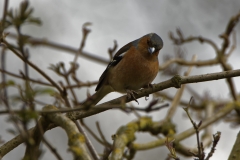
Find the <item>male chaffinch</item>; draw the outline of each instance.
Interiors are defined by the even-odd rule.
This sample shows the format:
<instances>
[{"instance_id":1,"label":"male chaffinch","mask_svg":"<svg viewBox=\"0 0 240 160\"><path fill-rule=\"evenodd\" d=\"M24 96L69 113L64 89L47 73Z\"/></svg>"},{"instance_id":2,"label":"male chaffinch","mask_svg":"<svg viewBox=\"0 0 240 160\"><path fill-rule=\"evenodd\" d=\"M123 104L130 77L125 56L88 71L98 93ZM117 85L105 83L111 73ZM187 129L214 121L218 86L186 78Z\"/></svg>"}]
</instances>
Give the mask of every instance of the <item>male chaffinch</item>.
<instances>
[{"instance_id":1,"label":"male chaffinch","mask_svg":"<svg viewBox=\"0 0 240 160\"><path fill-rule=\"evenodd\" d=\"M137 90L141 88L148 87L155 78L158 72L159 68L158 55L163 46L163 42L160 36L155 33L150 33L142 37L127 44L117 51L112 60L107 67L101 76L98 84L95 90L97 92L90 98L93 100L92 104L97 104L103 97L109 93L114 91L122 93L127 93L128 97L133 97L137 101L134 96L134 90Z\"/></svg>"}]
</instances>

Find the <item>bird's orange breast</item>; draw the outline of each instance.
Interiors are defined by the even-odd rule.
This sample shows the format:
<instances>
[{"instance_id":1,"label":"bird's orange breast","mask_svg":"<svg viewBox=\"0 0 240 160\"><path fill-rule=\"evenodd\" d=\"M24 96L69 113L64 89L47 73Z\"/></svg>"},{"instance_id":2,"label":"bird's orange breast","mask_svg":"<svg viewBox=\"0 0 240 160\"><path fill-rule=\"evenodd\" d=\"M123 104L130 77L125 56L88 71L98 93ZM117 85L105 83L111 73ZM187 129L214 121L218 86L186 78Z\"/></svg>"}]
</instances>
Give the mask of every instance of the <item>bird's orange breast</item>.
<instances>
[{"instance_id":1,"label":"bird's orange breast","mask_svg":"<svg viewBox=\"0 0 240 160\"><path fill-rule=\"evenodd\" d=\"M140 89L141 88L149 84L153 81L157 74L159 69L159 66L157 56L156 56L151 59L146 59L136 48L132 47L124 56L123 58L117 65L112 68L108 76L112 78L108 78L108 83L115 91L124 93L127 89L134 90ZM153 56L155 55L150 55Z\"/></svg>"}]
</instances>

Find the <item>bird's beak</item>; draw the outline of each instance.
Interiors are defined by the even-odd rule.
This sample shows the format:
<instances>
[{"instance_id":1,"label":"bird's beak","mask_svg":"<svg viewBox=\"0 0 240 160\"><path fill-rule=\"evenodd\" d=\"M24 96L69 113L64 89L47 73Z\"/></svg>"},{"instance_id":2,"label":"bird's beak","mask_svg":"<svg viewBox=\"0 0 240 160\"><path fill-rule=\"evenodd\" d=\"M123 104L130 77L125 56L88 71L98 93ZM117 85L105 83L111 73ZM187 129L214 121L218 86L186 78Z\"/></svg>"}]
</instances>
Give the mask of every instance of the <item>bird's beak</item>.
<instances>
[{"instance_id":1,"label":"bird's beak","mask_svg":"<svg viewBox=\"0 0 240 160\"><path fill-rule=\"evenodd\" d=\"M148 50L149 53L151 54L155 52L155 48L153 47L149 47Z\"/></svg>"}]
</instances>

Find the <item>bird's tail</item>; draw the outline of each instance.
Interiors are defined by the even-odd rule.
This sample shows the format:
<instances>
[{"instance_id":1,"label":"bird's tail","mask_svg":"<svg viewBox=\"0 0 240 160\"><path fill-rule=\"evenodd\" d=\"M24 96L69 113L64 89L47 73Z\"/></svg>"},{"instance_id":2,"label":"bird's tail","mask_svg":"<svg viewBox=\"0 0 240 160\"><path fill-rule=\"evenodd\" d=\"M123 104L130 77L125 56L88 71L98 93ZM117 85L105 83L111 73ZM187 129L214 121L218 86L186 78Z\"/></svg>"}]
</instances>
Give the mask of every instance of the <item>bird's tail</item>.
<instances>
[{"instance_id":1,"label":"bird's tail","mask_svg":"<svg viewBox=\"0 0 240 160\"><path fill-rule=\"evenodd\" d=\"M90 107L95 105L108 94L113 91L111 87L107 86L104 86L102 87L95 93L91 96L89 97L82 103L81 104L84 108L89 109Z\"/></svg>"}]
</instances>

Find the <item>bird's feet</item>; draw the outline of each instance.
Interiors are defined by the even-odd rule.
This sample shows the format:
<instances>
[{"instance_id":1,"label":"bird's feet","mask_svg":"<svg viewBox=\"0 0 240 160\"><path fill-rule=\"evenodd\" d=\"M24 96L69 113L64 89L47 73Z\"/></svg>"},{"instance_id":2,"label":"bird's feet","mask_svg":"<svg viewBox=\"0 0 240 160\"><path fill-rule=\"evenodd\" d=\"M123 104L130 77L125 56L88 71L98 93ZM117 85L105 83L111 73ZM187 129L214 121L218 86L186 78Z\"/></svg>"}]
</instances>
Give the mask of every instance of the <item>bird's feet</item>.
<instances>
[{"instance_id":1,"label":"bird's feet","mask_svg":"<svg viewBox=\"0 0 240 160\"><path fill-rule=\"evenodd\" d=\"M139 94L135 91L126 89L128 90L126 90L127 96L128 100L129 99L133 98L131 99L135 99L133 100L136 101L139 105L139 103L134 95L134 94L138 95Z\"/></svg>"},{"instance_id":2,"label":"bird's feet","mask_svg":"<svg viewBox=\"0 0 240 160\"><path fill-rule=\"evenodd\" d=\"M150 83L148 84L142 88L149 89L147 88L152 88L153 89L154 88L153 84ZM149 97L149 95L148 95L146 96L145 97L146 102L147 101Z\"/></svg>"}]
</instances>

